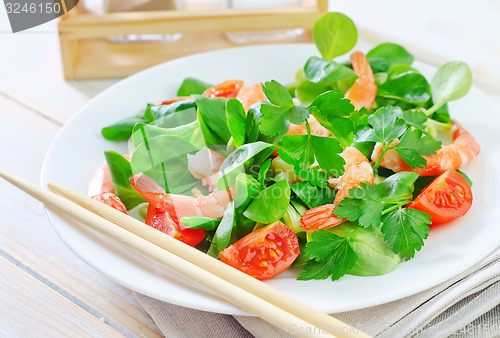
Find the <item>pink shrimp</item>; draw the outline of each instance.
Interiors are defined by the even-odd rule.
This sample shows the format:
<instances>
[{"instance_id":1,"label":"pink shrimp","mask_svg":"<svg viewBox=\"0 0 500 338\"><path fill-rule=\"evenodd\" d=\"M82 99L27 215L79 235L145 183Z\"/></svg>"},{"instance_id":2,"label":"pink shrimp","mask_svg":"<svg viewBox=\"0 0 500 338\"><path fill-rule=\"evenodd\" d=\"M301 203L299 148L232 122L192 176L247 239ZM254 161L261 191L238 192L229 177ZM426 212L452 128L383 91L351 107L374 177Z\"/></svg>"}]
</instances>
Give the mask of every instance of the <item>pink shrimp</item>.
<instances>
[{"instance_id":1,"label":"pink shrimp","mask_svg":"<svg viewBox=\"0 0 500 338\"><path fill-rule=\"evenodd\" d=\"M87 193L88 196L96 200L114 208L127 214L127 210L120 198L115 195L115 190L111 178L109 168L106 162L103 162L96 172L95 172L90 181L88 186ZM125 158L130 161L130 155L124 155Z\"/></svg>"},{"instance_id":2,"label":"pink shrimp","mask_svg":"<svg viewBox=\"0 0 500 338\"><path fill-rule=\"evenodd\" d=\"M375 84L374 75L367 58L363 53L357 51L351 54L351 60L353 71L359 76L345 94L345 98L349 99L356 109L358 110L365 106L366 110L371 108L374 102L377 92L377 87Z\"/></svg>"},{"instance_id":3,"label":"pink shrimp","mask_svg":"<svg viewBox=\"0 0 500 338\"><path fill-rule=\"evenodd\" d=\"M366 181L373 185L374 181L373 172L372 168L367 158L357 149L353 147L348 147L343 151L341 155L347 163L344 166L345 171L343 175L336 179L329 179L330 186L337 187L337 192L333 204L328 204L311 209L305 212L301 219L301 226L308 231L312 231L329 228L341 224L347 220L333 215L333 210L344 198L349 196L348 190L354 187L358 187L361 183Z\"/></svg>"},{"instance_id":4,"label":"pink shrimp","mask_svg":"<svg viewBox=\"0 0 500 338\"><path fill-rule=\"evenodd\" d=\"M396 150L392 149L387 151L381 161L380 166L393 170L394 172L409 171L417 173L422 176L428 176L439 175L450 169L459 169L470 161L480 153L480 146L471 134L460 125L457 121L453 120L453 122L457 128L453 135L453 143L445 146L438 150L435 155L427 156L421 156L427 160L426 166L422 168L412 168L407 164L403 160L399 155ZM380 157L382 150L382 144L377 143L371 156L372 160L376 162ZM396 145L399 141L395 140L392 145Z\"/></svg>"},{"instance_id":5,"label":"pink shrimp","mask_svg":"<svg viewBox=\"0 0 500 338\"><path fill-rule=\"evenodd\" d=\"M183 217L200 217L221 218L234 195L235 191L234 186L227 190L220 191L215 187L212 193L205 196L199 194L199 191L195 190L196 197L182 195L168 194L153 180L144 174L140 173L132 177L130 181L132 185L154 208L167 212L174 222L179 224L179 220Z\"/></svg>"},{"instance_id":6,"label":"pink shrimp","mask_svg":"<svg viewBox=\"0 0 500 338\"><path fill-rule=\"evenodd\" d=\"M268 100L263 91L261 83L253 83L242 87L236 96L236 99L240 100L246 112L254 103L262 101L268 101Z\"/></svg>"}]
</instances>

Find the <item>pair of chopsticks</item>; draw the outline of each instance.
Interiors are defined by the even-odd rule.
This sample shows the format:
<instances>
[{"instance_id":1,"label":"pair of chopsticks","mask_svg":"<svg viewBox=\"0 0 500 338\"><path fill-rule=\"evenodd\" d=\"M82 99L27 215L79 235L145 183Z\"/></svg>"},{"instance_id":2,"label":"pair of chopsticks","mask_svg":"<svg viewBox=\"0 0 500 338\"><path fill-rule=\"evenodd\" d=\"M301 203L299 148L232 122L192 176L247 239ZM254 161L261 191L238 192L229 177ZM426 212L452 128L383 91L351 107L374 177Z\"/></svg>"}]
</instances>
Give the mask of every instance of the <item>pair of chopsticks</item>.
<instances>
[{"instance_id":1,"label":"pair of chopsticks","mask_svg":"<svg viewBox=\"0 0 500 338\"><path fill-rule=\"evenodd\" d=\"M5 172L0 170L0 176L22 190L43 203L50 209L61 215L66 216L99 232L113 239L131 249L161 264L173 272L211 291L240 308L256 315L281 329L298 336L319 337L337 336L342 337L368 337L365 333L303 303L278 290L235 269L210 256L171 237L125 214L86 196L54 183L48 183L48 188L58 194L53 193Z\"/></svg>"}]
</instances>

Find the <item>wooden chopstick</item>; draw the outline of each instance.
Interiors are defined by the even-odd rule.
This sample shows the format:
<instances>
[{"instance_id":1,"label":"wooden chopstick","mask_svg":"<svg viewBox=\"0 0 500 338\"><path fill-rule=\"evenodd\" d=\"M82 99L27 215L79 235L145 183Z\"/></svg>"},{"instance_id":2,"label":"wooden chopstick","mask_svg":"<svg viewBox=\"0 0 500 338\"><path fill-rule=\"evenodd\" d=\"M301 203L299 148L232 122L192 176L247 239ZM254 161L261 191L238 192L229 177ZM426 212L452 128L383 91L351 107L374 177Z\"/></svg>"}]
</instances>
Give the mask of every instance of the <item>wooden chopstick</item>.
<instances>
[{"instance_id":1,"label":"wooden chopstick","mask_svg":"<svg viewBox=\"0 0 500 338\"><path fill-rule=\"evenodd\" d=\"M290 333L297 333L301 336L324 337L333 336L296 316L230 283L160 247L134 234L64 198L5 172L0 171L0 176L22 190L43 203L50 209L64 216L70 216L73 220L101 233L166 267L173 272L211 291L244 310L253 313L272 324ZM312 331L312 335L306 334Z\"/></svg>"},{"instance_id":2,"label":"wooden chopstick","mask_svg":"<svg viewBox=\"0 0 500 338\"><path fill-rule=\"evenodd\" d=\"M110 207L72 190L49 181L48 188L65 197L86 209L153 243L231 283L237 285L244 290L264 299L270 303L293 314L317 327L323 328L339 337L370 337L361 331L346 324L323 312L317 310L262 282L242 272L227 265L216 259L165 234L156 230L148 225Z\"/></svg>"}]
</instances>

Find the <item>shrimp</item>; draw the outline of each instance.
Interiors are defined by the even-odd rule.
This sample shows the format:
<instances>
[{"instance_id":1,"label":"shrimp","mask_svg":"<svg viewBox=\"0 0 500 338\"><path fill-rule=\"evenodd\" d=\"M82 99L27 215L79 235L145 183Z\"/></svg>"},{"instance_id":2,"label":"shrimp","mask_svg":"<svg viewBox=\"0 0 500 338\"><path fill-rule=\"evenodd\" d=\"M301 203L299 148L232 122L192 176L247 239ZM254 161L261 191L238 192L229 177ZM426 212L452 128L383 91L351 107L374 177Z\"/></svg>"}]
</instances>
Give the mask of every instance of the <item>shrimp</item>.
<instances>
[{"instance_id":1,"label":"shrimp","mask_svg":"<svg viewBox=\"0 0 500 338\"><path fill-rule=\"evenodd\" d=\"M243 86L239 91L236 97L242 104L246 112L254 104L258 102L264 101L268 101L268 100L263 91L261 83L254 83L247 85Z\"/></svg>"},{"instance_id":2,"label":"shrimp","mask_svg":"<svg viewBox=\"0 0 500 338\"><path fill-rule=\"evenodd\" d=\"M235 189L234 184L229 190L219 190L215 187L213 191L206 196L201 195L199 191L195 190L196 197L181 195L169 194L152 179L143 173L134 176L130 179L131 185L155 208L163 212L167 212L174 222L178 224L180 219L184 217L198 217L221 218L224 214L225 210L235 194Z\"/></svg>"},{"instance_id":3,"label":"shrimp","mask_svg":"<svg viewBox=\"0 0 500 338\"><path fill-rule=\"evenodd\" d=\"M344 97L350 100L354 107L358 110L365 106L366 110L371 108L374 102L377 92L377 87L375 83L373 72L367 58L363 53L357 51L351 54L351 60L353 71L359 76L355 81L353 85L349 88Z\"/></svg>"},{"instance_id":4,"label":"shrimp","mask_svg":"<svg viewBox=\"0 0 500 338\"><path fill-rule=\"evenodd\" d=\"M115 195L115 190L113 186L109 169L107 162L105 160L94 174L89 182L87 191L87 195L93 199L103 203L127 214L127 210L120 198ZM130 155L124 155L125 158L130 161Z\"/></svg>"},{"instance_id":5,"label":"shrimp","mask_svg":"<svg viewBox=\"0 0 500 338\"><path fill-rule=\"evenodd\" d=\"M201 180L209 177L217 173L225 159L222 155L205 147L199 150L195 155L187 154L188 165L188 169L191 174L196 178Z\"/></svg>"},{"instance_id":6,"label":"shrimp","mask_svg":"<svg viewBox=\"0 0 500 338\"><path fill-rule=\"evenodd\" d=\"M392 149L387 151L381 161L380 166L393 170L394 172L409 171L417 173L422 176L428 176L439 175L450 169L459 169L464 165L471 161L474 157L478 155L480 151L480 146L471 134L466 130L455 120L452 121L456 127L453 136L453 143L445 146L438 150L435 155L421 156L427 160L426 166L422 168L412 168L407 164L403 160L399 155L396 150ZM382 150L382 144L377 143L371 156L372 160L376 162L380 157ZM400 141L396 140L391 144L392 147Z\"/></svg>"},{"instance_id":7,"label":"shrimp","mask_svg":"<svg viewBox=\"0 0 500 338\"><path fill-rule=\"evenodd\" d=\"M368 159L357 149L353 147L347 147L341 154L346 163L344 166L345 171L343 175L336 179L328 179L329 185L338 189L333 204L328 204L311 209L305 212L301 219L301 226L308 231L312 231L329 228L341 224L347 220L333 215L333 210L345 197L349 197L348 191L354 187L359 187L360 183L367 181L373 186L374 182L373 171Z\"/></svg>"}]
</instances>

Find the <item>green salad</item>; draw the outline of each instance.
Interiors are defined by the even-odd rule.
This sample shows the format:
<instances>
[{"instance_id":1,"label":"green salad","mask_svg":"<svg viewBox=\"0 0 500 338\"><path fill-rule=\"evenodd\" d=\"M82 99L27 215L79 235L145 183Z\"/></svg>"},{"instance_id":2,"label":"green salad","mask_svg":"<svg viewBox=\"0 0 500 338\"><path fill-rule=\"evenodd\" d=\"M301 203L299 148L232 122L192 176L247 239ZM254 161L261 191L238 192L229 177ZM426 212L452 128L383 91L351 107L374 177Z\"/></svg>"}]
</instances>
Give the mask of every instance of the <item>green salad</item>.
<instances>
[{"instance_id":1,"label":"green salad","mask_svg":"<svg viewBox=\"0 0 500 338\"><path fill-rule=\"evenodd\" d=\"M270 79L261 83L244 83L243 79L233 79L214 85L207 79L185 78L175 96L158 103L149 103L138 113L102 129L102 135L109 141L129 141L133 150L129 155L106 150L105 161L90 183L88 195L125 213L137 208L147 224L258 279L271 278L294 266L301 270L298 280L327 279L336 280L345 275L371 276L389 273L403 260L410 260L423 246L431 225L450 222L466 214L472 204L471 182L461 169L479 153L479 146L471 134L449 115L447 103L462 98L471 89L472 77L469 66L456 60L441 66L430 80L413 67L414 58L404 47L391 43L382 43L366 53L354 50L358 36L355 24L346 15L331 12L321 17L314 26L313 39L322 57L311 56L300 70L291 69L295 74L295 82L286 84ZM349 58L335 59L347 53Z\"/></svg>"}]
</instances>

